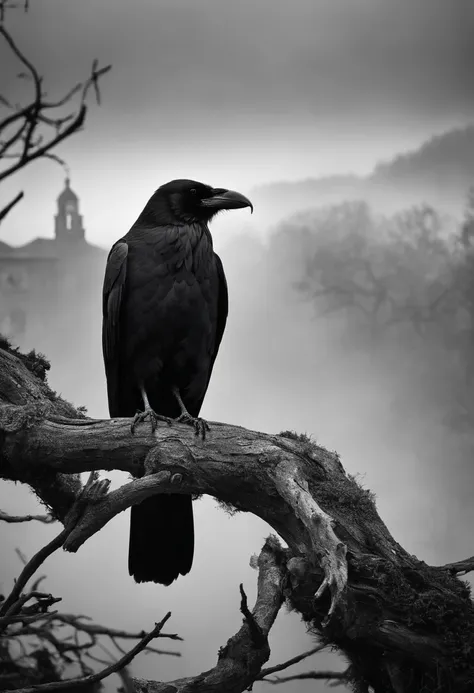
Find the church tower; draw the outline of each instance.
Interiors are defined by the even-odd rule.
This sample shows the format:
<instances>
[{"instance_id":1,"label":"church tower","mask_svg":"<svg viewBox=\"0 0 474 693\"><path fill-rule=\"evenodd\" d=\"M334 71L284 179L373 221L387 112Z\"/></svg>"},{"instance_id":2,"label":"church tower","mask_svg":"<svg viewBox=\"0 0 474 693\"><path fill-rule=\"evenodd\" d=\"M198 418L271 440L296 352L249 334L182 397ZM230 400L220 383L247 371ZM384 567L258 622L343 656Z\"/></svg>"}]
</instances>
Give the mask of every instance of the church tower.
<instances>
[{"instance_id":1,"label":"church tower","mask_svg":"<svg viewBox=\"0 0 474 693\"><path fill-rule=\"evenodd\" d=\"M66 177L65 187L57 199L57 213L55 217L55 236L57 241L62 243L65 242L73 244L85 241L85 231L83 227L82 217L79 213L78 197L70 187L70 180Z\"/></svg>"}]
</instances>

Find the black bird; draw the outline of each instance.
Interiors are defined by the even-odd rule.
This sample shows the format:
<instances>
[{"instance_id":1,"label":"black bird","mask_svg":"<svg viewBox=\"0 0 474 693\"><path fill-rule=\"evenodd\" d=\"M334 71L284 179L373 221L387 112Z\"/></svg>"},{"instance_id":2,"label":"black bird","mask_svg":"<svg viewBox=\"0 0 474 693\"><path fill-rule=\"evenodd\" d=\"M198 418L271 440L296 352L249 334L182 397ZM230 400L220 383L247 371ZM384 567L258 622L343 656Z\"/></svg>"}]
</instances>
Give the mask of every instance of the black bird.
<instances>
[{"instance_id":1,"label":"black bird","mask_svg":"<svg viewBox=\"0 0 474 693\"><path fill-rule=\"evenodd\" d=\"M225 327L228 310L227 284L221 260L214 251L208 223L219 210L253 207L250 201L239 193L189 180L174 180L160 187L152 196L128 233L113 245L107 260L103 291L103 350L107 384L110 417L135 417L131 427L149 417L154 428L157 421L174 419L188 423L204 437L208 427L199 414ZM131 508L129 555L129 572L137 582L152 582L169 585L180 575L188 574L192 566L194 547L192 499L190 495L160 494L149 498Z\"/></svg>"}]
</instances>

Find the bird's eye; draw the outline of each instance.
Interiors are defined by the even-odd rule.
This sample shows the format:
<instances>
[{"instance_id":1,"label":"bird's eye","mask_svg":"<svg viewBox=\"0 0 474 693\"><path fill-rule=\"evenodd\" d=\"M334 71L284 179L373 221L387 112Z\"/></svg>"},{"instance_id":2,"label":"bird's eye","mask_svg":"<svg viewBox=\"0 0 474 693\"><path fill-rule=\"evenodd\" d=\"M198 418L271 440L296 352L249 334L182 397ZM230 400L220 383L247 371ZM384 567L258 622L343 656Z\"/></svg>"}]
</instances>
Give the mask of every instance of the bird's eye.
<instances>
[{"instance_id":1,"label":"bird's eye","mask_svg":"<svg viewBox=\"0 0 474 693\"><path fill-rule=\"evenodd\" d=\"M197 191L195 188L192 188L190 191L191 194L194 195L198 192Z\"/></svg>"}]
</instances>

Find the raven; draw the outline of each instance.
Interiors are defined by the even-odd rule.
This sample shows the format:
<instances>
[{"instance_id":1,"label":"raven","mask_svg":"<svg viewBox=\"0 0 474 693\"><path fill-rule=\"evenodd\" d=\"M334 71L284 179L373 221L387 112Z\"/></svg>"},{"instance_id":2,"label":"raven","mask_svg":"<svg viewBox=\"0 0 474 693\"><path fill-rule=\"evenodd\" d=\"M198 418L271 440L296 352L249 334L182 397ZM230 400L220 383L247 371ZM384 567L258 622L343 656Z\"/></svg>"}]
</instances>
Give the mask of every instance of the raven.
<instances>
[{"instance_id":1,"label":"raven","mask_svg":"<svg viewBox=\"0 0 474 693\"><path fill-rule=\"evenodd\" d=\"M204 438L208 425L199 415L227 320L228 306L227 284L221 260L214 250L208 223L218 211L252 206L251 202L239 193L221 188L216 188L191 180L174 180L157 189L127 234L114 244L108 256L103 287L103 321L102 340L110 417L133 417L132 434L136 424L150 417L153 430L160 419L170 423L172 419L190 424ZM129 555L129 573L136 582L153 582L168 585L191 570L194 550L192 496L179 494L159 494L131 507Z\"/></svg>"}]
</instances>

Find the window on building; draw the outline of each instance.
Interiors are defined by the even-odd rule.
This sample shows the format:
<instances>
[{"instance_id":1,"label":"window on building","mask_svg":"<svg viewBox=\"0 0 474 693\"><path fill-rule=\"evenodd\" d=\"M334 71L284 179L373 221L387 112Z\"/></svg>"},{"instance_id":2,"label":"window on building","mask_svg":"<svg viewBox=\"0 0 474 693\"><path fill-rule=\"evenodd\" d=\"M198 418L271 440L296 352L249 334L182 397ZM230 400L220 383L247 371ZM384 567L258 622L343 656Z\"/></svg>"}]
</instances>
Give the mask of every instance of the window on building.
<instances>
[{"instance_id":1,"label":"window on building","mask_svg":"<svg viewBox=\"0 0 474 693\"><path fill-rule=\"evenodd\" d=\"M69 232L70 231L72 230L73 218L76 212L76 206L74 202L71 201L66 204L65 213L66 211L66 228Z\"/></svg>"}]
</instances>

